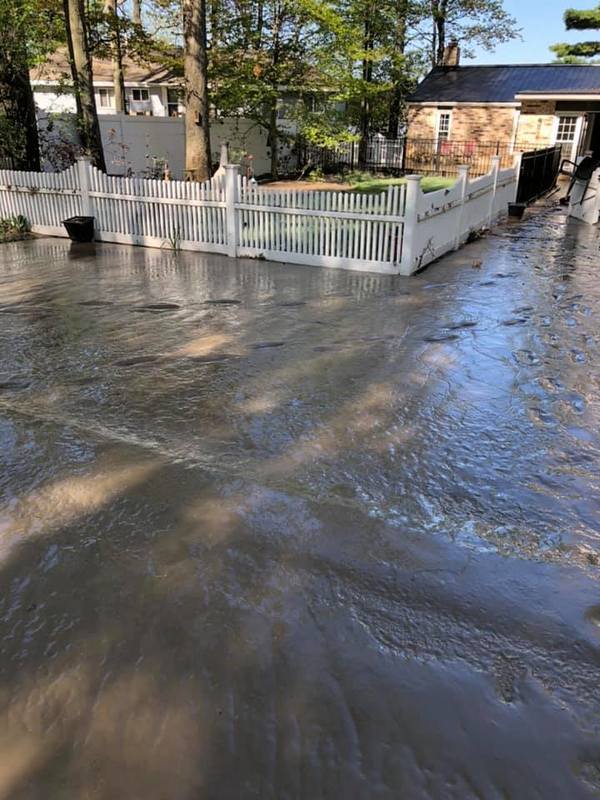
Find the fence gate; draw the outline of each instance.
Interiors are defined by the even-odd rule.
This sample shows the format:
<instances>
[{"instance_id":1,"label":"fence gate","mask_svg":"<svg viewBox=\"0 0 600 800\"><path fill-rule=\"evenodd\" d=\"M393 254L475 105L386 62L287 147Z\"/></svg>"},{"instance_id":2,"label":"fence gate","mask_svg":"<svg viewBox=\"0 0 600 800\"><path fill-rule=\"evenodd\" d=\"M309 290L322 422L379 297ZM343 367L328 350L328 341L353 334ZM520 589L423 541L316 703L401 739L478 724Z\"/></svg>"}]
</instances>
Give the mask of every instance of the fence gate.
<instances>
[{"instance_id":1,"label":"fence gate","mask_svg":"<svg viewBox=\"0 0 600 800\"><path fill-rule=\"evenodd\" d=\"M516 201L518 203L531 203L549 191L555 186L559 172L561 160L561 145L522 153Z\"/></svg>"}]
</instances>

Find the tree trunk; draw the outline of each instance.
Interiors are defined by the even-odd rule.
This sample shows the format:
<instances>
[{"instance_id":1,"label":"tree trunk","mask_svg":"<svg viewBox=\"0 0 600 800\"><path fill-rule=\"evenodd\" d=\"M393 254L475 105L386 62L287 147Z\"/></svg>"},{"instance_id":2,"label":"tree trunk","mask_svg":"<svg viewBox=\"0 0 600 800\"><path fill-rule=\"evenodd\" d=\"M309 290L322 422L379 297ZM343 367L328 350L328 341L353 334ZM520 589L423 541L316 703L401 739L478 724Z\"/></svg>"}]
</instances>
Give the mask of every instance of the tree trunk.
<instances>
[{"instance_id":1,"label":"tree trunk","mask_svg":"<svg viewBox=\"0 0 600 800\"><path fill-rule=\"evenodd\" d=\"M132 12L132 20L135 24L142 25L141 10L141 0L132 0L131 6Z\"/></svg>"},{"instance_id":2,"label":"tree trunk","mask_svg":"<svg viewBox=\"0 0 600 800\"><path fill-rule=\"evenodd\" d=\"M36 171L40 171L40 163L39 142L36 111L33 92L30 82L26 65L24 72L18 79L14 87L20 96L19 108L22 115L25 129L25 169Z\"/></svg>"},{"instance_id":3,"label":"tree trunk","mask_svg":"<svg viewBox=\"0 0 600 800\"><path fill-rule=\"evenodd\" d=\"M281 4L276 2L273 7L271 54L271 95L268 106L268 143L271 150L270 161L270 172L273 179L278 178L279 154L278 150L279 136L277 121L277 99L279 87L278 74L278 69L280 61L280 43L281 29L283 22ZM258 35L262 37L262 29L264 25L263 6L262 1L259 5Z\"/></svg>"},{"instance_id":4,"label":"tree trunk","mask_svg":"<svg viewBox=\"0 0 600 800\"><path fill-rule=\"evenodd\" d=\"M0 114L5 120L8 129L4 134L0 149L4 155L8 156L16 168L35 171L40 171L39 142L36 111L32 87L30 82L27 44L22 35L22 31L16 30L9 24L3 35L3 46L0 50Z\"/></svg>"},{"instance_id":5,"label":"tree trunk","mask_svg":"<svg viewBox=\"0 0 600 800\"><path fill-rule=\"evenodd\" d=\"M185 164L186 176L193 180L203 181L211 177L211 162L209 128L209 109L207 75L206 8L206 0L184 0L183 7L184 59L185 102L186 110L185 121L186 143Z\"/></svg>"},{"instance_id":6,"label":"tree trunk","mask_svg":"<svg viewBox=\"0 0 600 800\"><path fill-rule=\"evenodd\" d=\"M388 137L394 139L398 137L404 90L405 76L404 78L403 62L392 70L392 74L393 86L388 117ZM396 57L399 55L403 56L406 45L406 30L407 0L398 0L396 11L396 28L394 40L394 50Z\"/></svg>"},{"instance_id":7,"label":"tree trunk","mask_svg":"<svg viewBox=\"0 0 600 800\"><path fill-rule=\"evenodd\" d=\"M443 65L446 37L446 24L448 0L431 0L431 10L433 27L432 48L432 67Z\"/></svg>"},{"instance_id":8,"label":"tree trunk","mask_svg":"<svg viewBox=\"0 0 600 800\"><path fill-rule=\"evenodd\" d=\"M403 92L399 82L396 82L392 91L388 116L387 136L391 139L395 139L398 138L400 125L400 113L402 105Z\"/></svg>"},{"instance_id":9,"label":"tree trunk","mask_svg":"<svg viewBox=\"0 0 600 800\"><path fill-rule=\"evenodd\" d=\"M17 138L18 146L12 156L16 168L35 171L40 171L39 143L36 112L33 93L29 79L29 72L27 64L17 65L14 61L11 65L9 83L6 88L9 95L8 102L2 104L10 108L8 116L13 118L15 125L21 129Z\"/></svg>"},{"instance_id":10,"label":"tree trunk","mask_svg":"<svg viewBox=\"0 0 600 800\"><path fill-rule=\"evenodd\" d=\"M110 18L111 29L113 38L112 47L113 78L114 90L115 111L119 114L126 114L124 75L123 71L121 37L120 34L116 0L105 0L104 11Z\"/></svg>"},{"instance_id":11,"label":"tree trunk","mask_svg":"<svg viewBox=\"0 0 600 800\"><path fill-rule=\"evenodd\" d=\"M363 90L363 96L361 102L359 125L360 140L359 141L359 151L358 155L360 168L365 168L367 160L369 138L371 131L371 99L369 95L369 86L372 82L373 65L371 54L374 45L373 34L371 27L369 9L367 9L367 15L364 21L364 39L363 43L364 51L362 68Z\"/></svg>"},{"instance_id":12,"label":"tree trunk","mask_svg":"<svg viewBox=\"0 0 600 800\"><path fill-rule=\"evenodd\" d=\"M278 176L278 139L277 116L277 97L274 95L270 103L268 141L271 152L270 159L270 170L272 179L276 179Z\"/></svg>"},{"instance_id":13,"label":"tree trunk","mask_svg":"<svg viewBox=\"0 0 600 800\"><path fill-rule=\"evenodd\" d=\"M93 162L98 169L105 171L105 165L100 132L93 88L92 71L87 39L85 15L82 0L63 0L68 45L73 83L77 107L78 126L84 150L91 157Z\"/></svg>"}]
</instances>

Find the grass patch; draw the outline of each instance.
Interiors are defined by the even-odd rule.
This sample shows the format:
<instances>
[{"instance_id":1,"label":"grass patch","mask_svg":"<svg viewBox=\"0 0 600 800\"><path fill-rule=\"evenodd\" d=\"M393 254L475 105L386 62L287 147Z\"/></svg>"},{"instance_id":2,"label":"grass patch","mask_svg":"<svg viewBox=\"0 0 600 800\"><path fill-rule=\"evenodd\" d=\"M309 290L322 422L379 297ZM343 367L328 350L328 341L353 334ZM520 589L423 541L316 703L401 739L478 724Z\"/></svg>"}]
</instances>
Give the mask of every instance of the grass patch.
<instances>
[{"instance_id":1,"label":"grass patch","mask_svg":"<svg viewBox=\"0 0 600 800\"><path fill-rule=\"evenodd\" d=\"M15 241L23 239L29 234L30 228L29 222L23 215L18 215L7 218L0 219L0 243Z\"/></svg>"},{"instance_id":2,"label":"grass patch","mask_svg":"<svg viewBox=\"0 0 600 800\"><path fill-rule=\"evenodd\" d=\"M365 193L375 193L384 191L391 186L401 185L406 182L404 178L379 178L374 176L360 175L356 176L350 175L347 180L351 185L353 190ZM424 192L431 192L452 186L457 179L452 177L426 176L422 178L421 185Z\"/></svg>"}]
</instances>

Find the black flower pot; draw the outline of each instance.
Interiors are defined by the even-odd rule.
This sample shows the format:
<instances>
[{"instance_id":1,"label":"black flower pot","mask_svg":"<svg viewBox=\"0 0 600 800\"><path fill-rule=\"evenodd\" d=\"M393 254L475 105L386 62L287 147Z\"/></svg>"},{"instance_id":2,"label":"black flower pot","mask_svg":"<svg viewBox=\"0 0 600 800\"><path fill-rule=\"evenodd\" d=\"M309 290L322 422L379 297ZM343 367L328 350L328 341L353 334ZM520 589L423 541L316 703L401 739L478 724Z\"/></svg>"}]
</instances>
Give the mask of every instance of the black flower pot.
<instances>
[{"instance_id":1,"label":"black flower pot","mask_svg":"<svg viewBox=\"0 0 600 800\"><path fill-rule=\"evenodd\" d=\"M94 239L94 222L95 218L92 216L75 216L63 221L63 224L71 240L75 242L82 243L92 242Z\"/></svg>"},{"instance_id":2,"label":"black flower pot","mask_svg":"<svg viewBox=\"0 0 600 800\"><path fill-rule=\"evenodd\" d=\"M508 203L508 212L509 216L517 219L521 219L527 206L527 203Z\"/></svg>"}]
</instances>

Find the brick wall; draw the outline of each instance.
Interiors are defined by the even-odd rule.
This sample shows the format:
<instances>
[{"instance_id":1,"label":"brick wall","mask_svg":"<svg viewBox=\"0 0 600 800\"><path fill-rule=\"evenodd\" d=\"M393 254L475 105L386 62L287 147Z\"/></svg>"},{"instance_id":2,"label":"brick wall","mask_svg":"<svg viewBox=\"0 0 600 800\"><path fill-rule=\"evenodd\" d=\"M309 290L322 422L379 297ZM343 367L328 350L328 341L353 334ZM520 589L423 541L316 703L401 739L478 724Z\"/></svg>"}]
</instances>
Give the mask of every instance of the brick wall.
<instances>
[{"instance_id":1,"label":"brick wall","mask_svg":"<svg viewBox=\"0 0 600 800\"><path fill-rule=\"evenodd\" d=\"M488 142L493 141L510 142L514 134L515 109L511 108L490 106L465 106L454 108L452 113L451 130L451 138L455 140L480 141Z\"/></svg>"},{"instance_id":2,"label":"brick wall","mask_svg":"<svg viewBox=\"0 0 600 800\"><path fill-rule=\"evenodd\" d=\"M457 106L452 108L452 117L450 137L453 141L512 142L515 134L515 117L518 110L514 108L486 105L480 106ZM518 120L516 146L542 145L553 145L555 125L555 103L551 101L538 101L523 104ZM408 138L434 139L436 134L437 107L431 106L412 106L408 112Z\"/></svg>"},{"instance_id":3,"label":"brick wall","mask_svg":"<svg viewBox=\"0 0 600 800\"><path fill-rule=\"evenodd\" d=\"M555 103L551 101L523 102L519 119L516 142L518 146L534 143L541 146L554 144L555 108Z\"/></svg>"},{"instance_id":4,"label":"brick wall","mask_svg":"<svg viewBox=\"0 0 600 800\"><path fill-rule=\"evenodd\" d=\"M457 106L452 108L452 115L450 136L451 140L460 141L492 141L511 142L514 134L514 129L516 109L512 108L487 105L479 106ZM436 132L436 124L437 108L432 106L414 106L409 108L408 115L408 138L435 138Z\"/></svg>"},{"instance_id":5,"label":"brick wall","mask_svg":"<svg viewBox=\"0 0 600 800\"><path fill-rule=\"evenodd\" d=\"M429 106L411 106L408 110L407 120L408 122L408 137L416 139L431 139L435 138L436 132L436 108Z\"/></svg>"}]
</instances>

